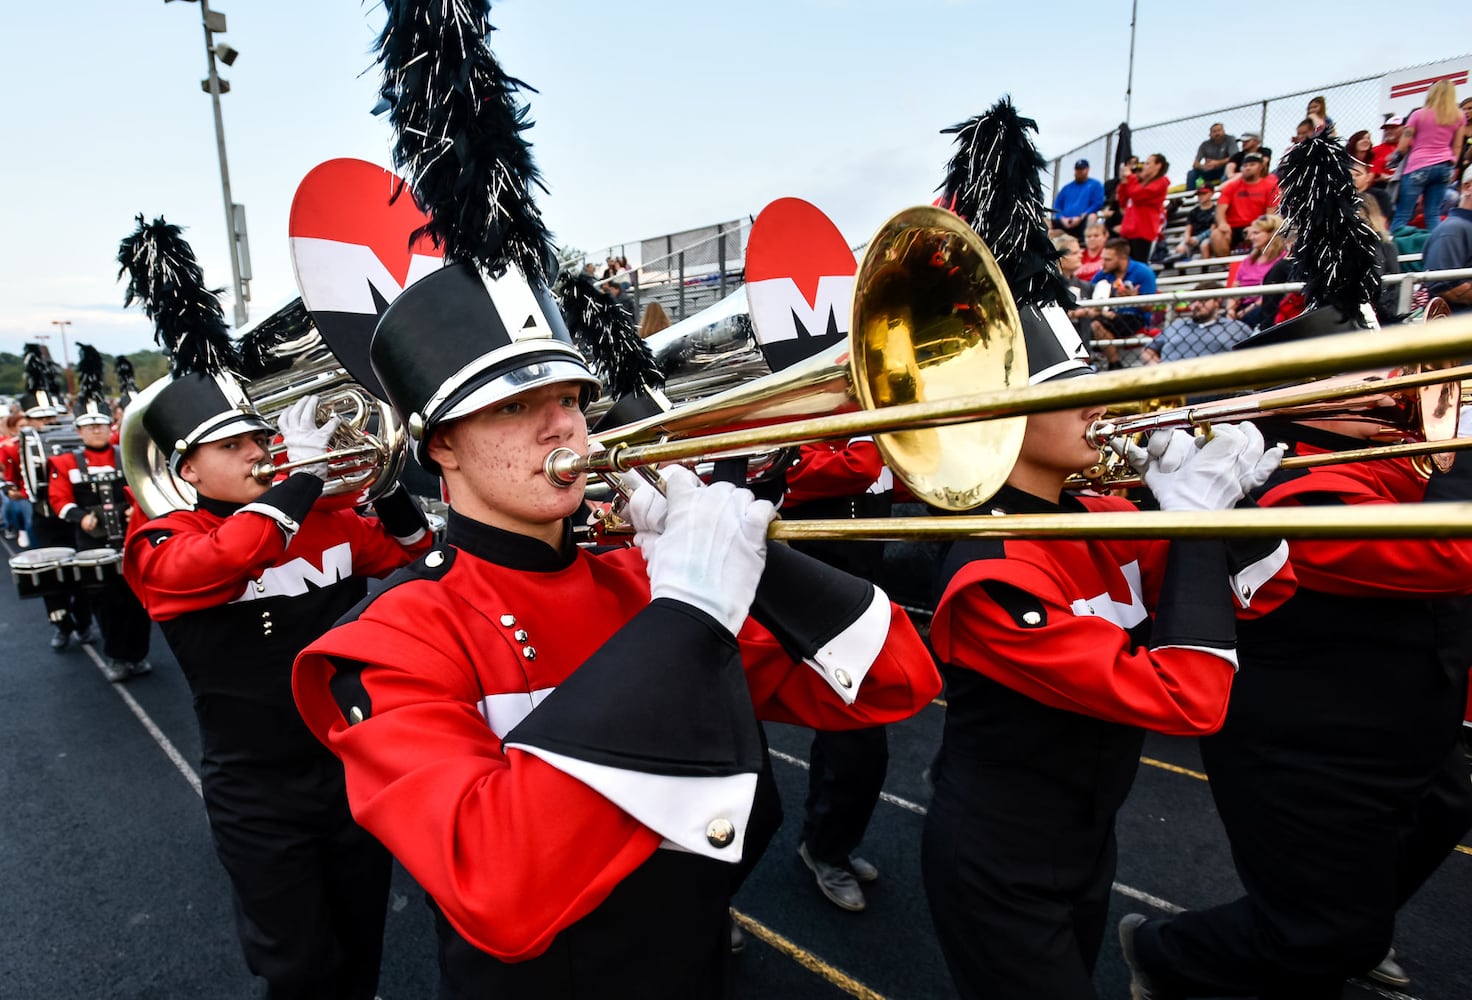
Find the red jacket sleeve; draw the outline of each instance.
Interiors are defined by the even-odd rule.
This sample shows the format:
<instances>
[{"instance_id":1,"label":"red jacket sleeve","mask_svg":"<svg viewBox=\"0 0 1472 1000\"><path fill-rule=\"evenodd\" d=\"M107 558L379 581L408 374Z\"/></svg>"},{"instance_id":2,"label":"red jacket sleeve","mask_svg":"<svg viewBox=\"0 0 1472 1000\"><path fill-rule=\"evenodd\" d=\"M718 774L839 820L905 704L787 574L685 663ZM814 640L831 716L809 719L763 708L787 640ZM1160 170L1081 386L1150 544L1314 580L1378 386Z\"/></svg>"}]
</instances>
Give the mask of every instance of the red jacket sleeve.
<instances>
[{"instance_id":1,"label":"red jacket sleeve","mask_svg":"<svg viewBox=\"0 0 1472 1000\"><path fill-rule=\"evenodd\" d=\"M48 503L56 517L64 519L68 509L76 505L75 495L70 476L71 469L75 468L75 458L69 454L48 457L48 486L47 491Z\"/></svg>"},{"instance_id":2,"label":"red jacket sleeve","mask_svg":"<svg viewBox=\"0 0 1472 1000\"><path fill-rule=\"evenodd\" d=\"M1217 731L1224 719L1236 663L1218 654L1190 647L1135 648L1127 631L1105 618L1074 614L1069 600L1047 573L1014 559L1000 559L971 564L952 581L931 625L931 639L942 662L974 670L1048 706L1171 735L1200 735ZM1022 625L980 585L983 579L1026 592L1042 604L1042 622L1036 626Z\"/></svg>"},{"instance_id":3,"label":"red jacket sleeve","mask_svg":"<svg viewBox=\"0 0 1472 1000\"><path fill-rule=\"evenodd\" d=\"M820 444L802 446L797 460L786 472L787 492L785 502L796 505L819 499L848 497L864 493L879 479L884 470L884 462L877 447L871 439L853 440L845 445Z\"/></svg>"},{"instance_id":4,"label":"red jacket sleeve","mask_svg":"<svg viewBox=\"0 0 1472 1000\"><path fill-rule=\"evenodd\" d=\"M275 520L250 511L224 518L211 528L196 521L193 512L178 512L144 523L129 536L125 545L124 576L154 620L168 620L189 611L224 604L240 594L246 584L282 558L288 541Z\"/></svg>"},{"instance_id":5,"label":"red jacket sleeve","mask_svg":"<svg viewBox=\"0 0 1472 1000\"><path fill-rule=\"evenodd\" d=\"M472 666L473 651L438 648L385 622L364 617L334 629L304 652L294 668L294 691L305 721L346 763L347 793L354 817L409 869L461 934L475 946L509 962L541 955L561 930L590 912L658 847L661 838L586 785L521 750L506 752L476 707L485 695ZM439 588L412 582L395 589L400 618L407 607L420 635L460 635L450 616L479 614ZM333 657L356 661L367 655L374 666L362 676L372 712L365 721L349 727L323 680L338 672ZM413 589L423 587L427 597L416 598Z\"/></svg>"}]
</instances>

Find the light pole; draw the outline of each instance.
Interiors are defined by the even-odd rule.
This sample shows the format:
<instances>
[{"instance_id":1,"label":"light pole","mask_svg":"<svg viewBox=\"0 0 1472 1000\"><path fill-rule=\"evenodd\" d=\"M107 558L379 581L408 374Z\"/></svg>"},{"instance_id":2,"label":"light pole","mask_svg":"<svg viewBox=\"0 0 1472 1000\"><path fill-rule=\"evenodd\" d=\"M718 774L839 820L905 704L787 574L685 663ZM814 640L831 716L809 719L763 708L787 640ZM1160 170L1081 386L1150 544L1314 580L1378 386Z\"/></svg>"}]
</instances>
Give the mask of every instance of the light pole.
<instances>
[{"instance_id":1,"label":"light pole","mask_svg":"<svg viewBox=\"0 0 1472 1000\"><path fill-rule=\"evenodd\" d=\"M1136 25L1138 0L1132 0L1129 55L1126 98L1126 109L1125 120L1126 124L1130 124L1132 104L1132 88Z\"/></svg>"},{"instance_id":2,"label":"light pole","mask_svg":"<svg viewBox=\"0 0 1472 1000\"><path fill-rule=\"evenodd\" d=\"M74 394L73 374L66 334L67 327L71 325L71 321L51 321L51 324L59 328L63 347L64 367L67 391L69 396Z\"/></svg>"},{"instance_id":3,"label":"light pole","mask_svg":"<svg viewBox=\"0 0 1472 1000\"><path fill-rule=\"evenodd\" d=\"M198 0L201 9L209 76L201 82L201 88L211 95L225 211L226 229L229 241L234 297L234 316L236 329L241 327L247 322L248 284L251 277L245 222L244 206L233 203L229 179L220 95L229 91L229 83L218 76L217 59L231 66L240 53L228 45L214 42L214 34L226 32L226 18L223 12L210 11L209 0Z\"/></svg>"}]
</instances>

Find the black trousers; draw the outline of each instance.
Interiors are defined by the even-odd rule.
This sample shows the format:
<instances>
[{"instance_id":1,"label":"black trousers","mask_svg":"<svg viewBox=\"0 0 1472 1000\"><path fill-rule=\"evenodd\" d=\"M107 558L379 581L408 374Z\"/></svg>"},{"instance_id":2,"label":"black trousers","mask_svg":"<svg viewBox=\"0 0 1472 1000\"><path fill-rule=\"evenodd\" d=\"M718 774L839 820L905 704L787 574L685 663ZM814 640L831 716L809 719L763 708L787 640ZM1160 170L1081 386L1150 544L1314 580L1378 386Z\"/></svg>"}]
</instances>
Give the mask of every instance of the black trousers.
<instances>
[{"instance_id":1,"label":"black trousers","mask_svg":"<svg viewBox=\"0 0 1472 1000\"><path fill-rule=\"evenodd\" d=\"M104 587L92 591L92 606L103 635L105 656L133 663L147 658L150 646L151 621L142 605L125 580L120 577L109 581Z\"/></svg>"},{"instance_id":2,"label":"black trousers","mask_svg":"<svg viewBox=\"0 0 1472 1000\"><path fill-rule=\"evenodd\" d=\"M813 858L836 866L844 865L862 840L879 798L887 772L888 756L887 729L881 726L849 731L815 731L810 750L809 786L806 800L802 838Z\"/></svg>"},{"instance_id":3,"label":"black trousers","mask_svg":"<svg viewBox=\"0 0 1472 1000\"><path fill-rule=\"evenodd\" d=\"M1097 1000L1092 979L1105 931L1117 855L1113 803L1096 800L1090 791L1020 766L985 764L944 754L933 770L937 785L924 826L921 860L924 885L939 944L959 996L973 1000Z\"/></svg>"},{"instance_id":4,"label":"black trousers","mask_svg":"<svg viewBox=\"0 0 1472 1000\"><path fill-rule=\"evenodd\" d=\"M1472 791L1457 729L1465 689L1437 665L1406 660L1363 665L1336 660L1330 669L1243 668L1223 732L1202 741L1203 758L1246 896L1224 905L1145 924L1136 934L1136 956L1166 992L1187 996L1258 996L1266 1000L1338 1000L1344 979L1376 966L1391 945L1396 911L1432 873L1472 823Z\"/></svg>"},{"instance_id":5,"label":"black trousers","mask_svg":"<svg viewBox=\"0 0 1472 1000\"><path fill-rule=\"evenodd\" d=\"M216 851L232 882L237 931L250 971L267 980L269 1000L373 1000L378 980L391 865L389 853L352 820L339 785L338 799L303 805L301 774L283 773L283 785L297 787L279 796L266 768L247 775L217 772L205 774L204 795ZM318 783L330 793L332 781Z\"/></svg>"}]
</instances>

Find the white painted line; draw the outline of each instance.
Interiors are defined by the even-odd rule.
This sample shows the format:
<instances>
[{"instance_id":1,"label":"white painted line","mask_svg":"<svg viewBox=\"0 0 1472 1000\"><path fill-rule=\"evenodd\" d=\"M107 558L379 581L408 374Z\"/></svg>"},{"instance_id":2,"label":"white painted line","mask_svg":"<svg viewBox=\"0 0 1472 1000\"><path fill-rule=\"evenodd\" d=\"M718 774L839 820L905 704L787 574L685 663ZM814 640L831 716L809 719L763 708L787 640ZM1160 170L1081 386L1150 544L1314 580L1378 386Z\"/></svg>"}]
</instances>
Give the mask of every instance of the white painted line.
<instances>
[{"instance_id":1,"label":"white painted line","mask_svg":"<svg viewBox=\"0 0 1472 1000\"><path fill-rule=\"evenodd\" d=\"M1185 908L1122 883L1115 882L1111 885L1115 892L1171 914L1184 912ZM927 810L925 806L882 792L879 799L922 816L926 815ZM808 762L780 751L769 748L769 754L774 758L805 770L811 767Z\"/></svg>"}]
</instances>

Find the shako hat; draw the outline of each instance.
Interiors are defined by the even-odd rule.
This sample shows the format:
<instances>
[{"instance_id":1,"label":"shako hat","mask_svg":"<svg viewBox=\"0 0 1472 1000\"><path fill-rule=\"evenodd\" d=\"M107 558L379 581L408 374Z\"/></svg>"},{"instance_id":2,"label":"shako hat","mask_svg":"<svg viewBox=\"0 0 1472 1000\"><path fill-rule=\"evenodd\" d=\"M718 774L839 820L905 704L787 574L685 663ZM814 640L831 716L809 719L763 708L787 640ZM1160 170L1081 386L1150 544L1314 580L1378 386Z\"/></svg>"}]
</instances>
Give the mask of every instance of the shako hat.
<instances>
[{"instance_id":1,"label":"shako hat","mask_svg":"<svg viewBox=\"0 0 1472 1000\"><path fill-rule=\"evenodd\" d=\"M77 367L79 390L72 407L74 422L77 427L95 425L109 426L112 422L111 408L105 392L102 357L92 345L78 344L79 360Z\"/></svg>"},{"instance_id":2,"label":"shako hat","mask_svg":"<svg viewBox=\"0 0 1472 1000\"><path fill-rule=\"evenodd\" d=\"M136 381L136 375L134 365L126 355L120 354L114 358L114 374L118 384L119 404L125 408L130 405L134 397L138 394L139 388Z\"/></svg>"},{"instance_id":3,"label":"shako hat","mask_svg":"<svg viewBox=\"0 0 1472 1000\"><path fill-rule=\"evenodd\" d=\"M238 374L240 358L229 336L217 293L205 287L202 271L179 226L167 223L161 216L148 224L140 213L135 231L119 243L120 273L130 275L124 307L137 300L155 325L155 339L171 358L171 381L149 401L141 423L157 447L168 456L169 468L177 474L180 462L195 446L252 431L275 431L250 402Z\"/></svg>"},{"instance_id":4,"label":"shako hat","mask_svg":"<svg viewBox=\"0 0 1472 1000\"><path fill-rule=\"evenodd\" d=\"M39 344L29 343L23 346L24 391L21 397L21 407L26 417L32 419L43 419L56 416L64 412L60 400L50 389L49 366L44 351Z\"/></svg>"},{"instance_id":5,"label":"shako hat","mask_svg":"<svg viewBox=\"0 0 1472 1000\"><path fill-rule=\"evenodd\" d=\"M1378 237L1369 223L1358 214L1358 194L1354 188L1348 153L1339 141L1319 134L1288 148L1280 177L1281 197L1280 209L1285 225L1296 232L1289 276L1304 283L1305 312L1268 328L1233 346L1238 350L1285 343L1379 326L1370 305L1379 294L1381 279L1378 269Z\"/></svg>"},{"instance_id":6,"label":"shako hat","mask_svg":"<svg viewBox=\"0 0 1472 1000\"><path fill-rule=\"evenodd\" d=\"M430 471L439 471L427 454L427 442L438 426L532 388L561 381L580 382L585 406L601 385L574 345L548 289L556 268L551 239L530 192L541 183L523 132L529 125L516 96L526 85L504 73L488 48L489 12L486 2L446 5L434 0L403 0L385 6L389 17L376 45L384 76L380 91L395 132L394 161L429 222L412 237L427 236L444 251L446 266L407 287L380 317L370 347L371 365L414 440L416 459Z\"/></svg>"},{"instance_id":7,"label":"shako hat","mask_svg":"<svg viewBox=\"0 0 1472 1000\"><path fill-rule=\"evenodd\" d=\"M956 149L941 188L941 201L966 220L990 249L1006 279L1019 314L1028 358L1029 384L1094 373L1087 349L1064 309L1072 303L1072 294L1057 265L1060 253L1050 241L1039 173L1045 162L1028 134L1038 129L1035 120L1020 117L1009 97L1004 96L985 113L943 131L956 136Z\"/></svg>"}]
</instances>

